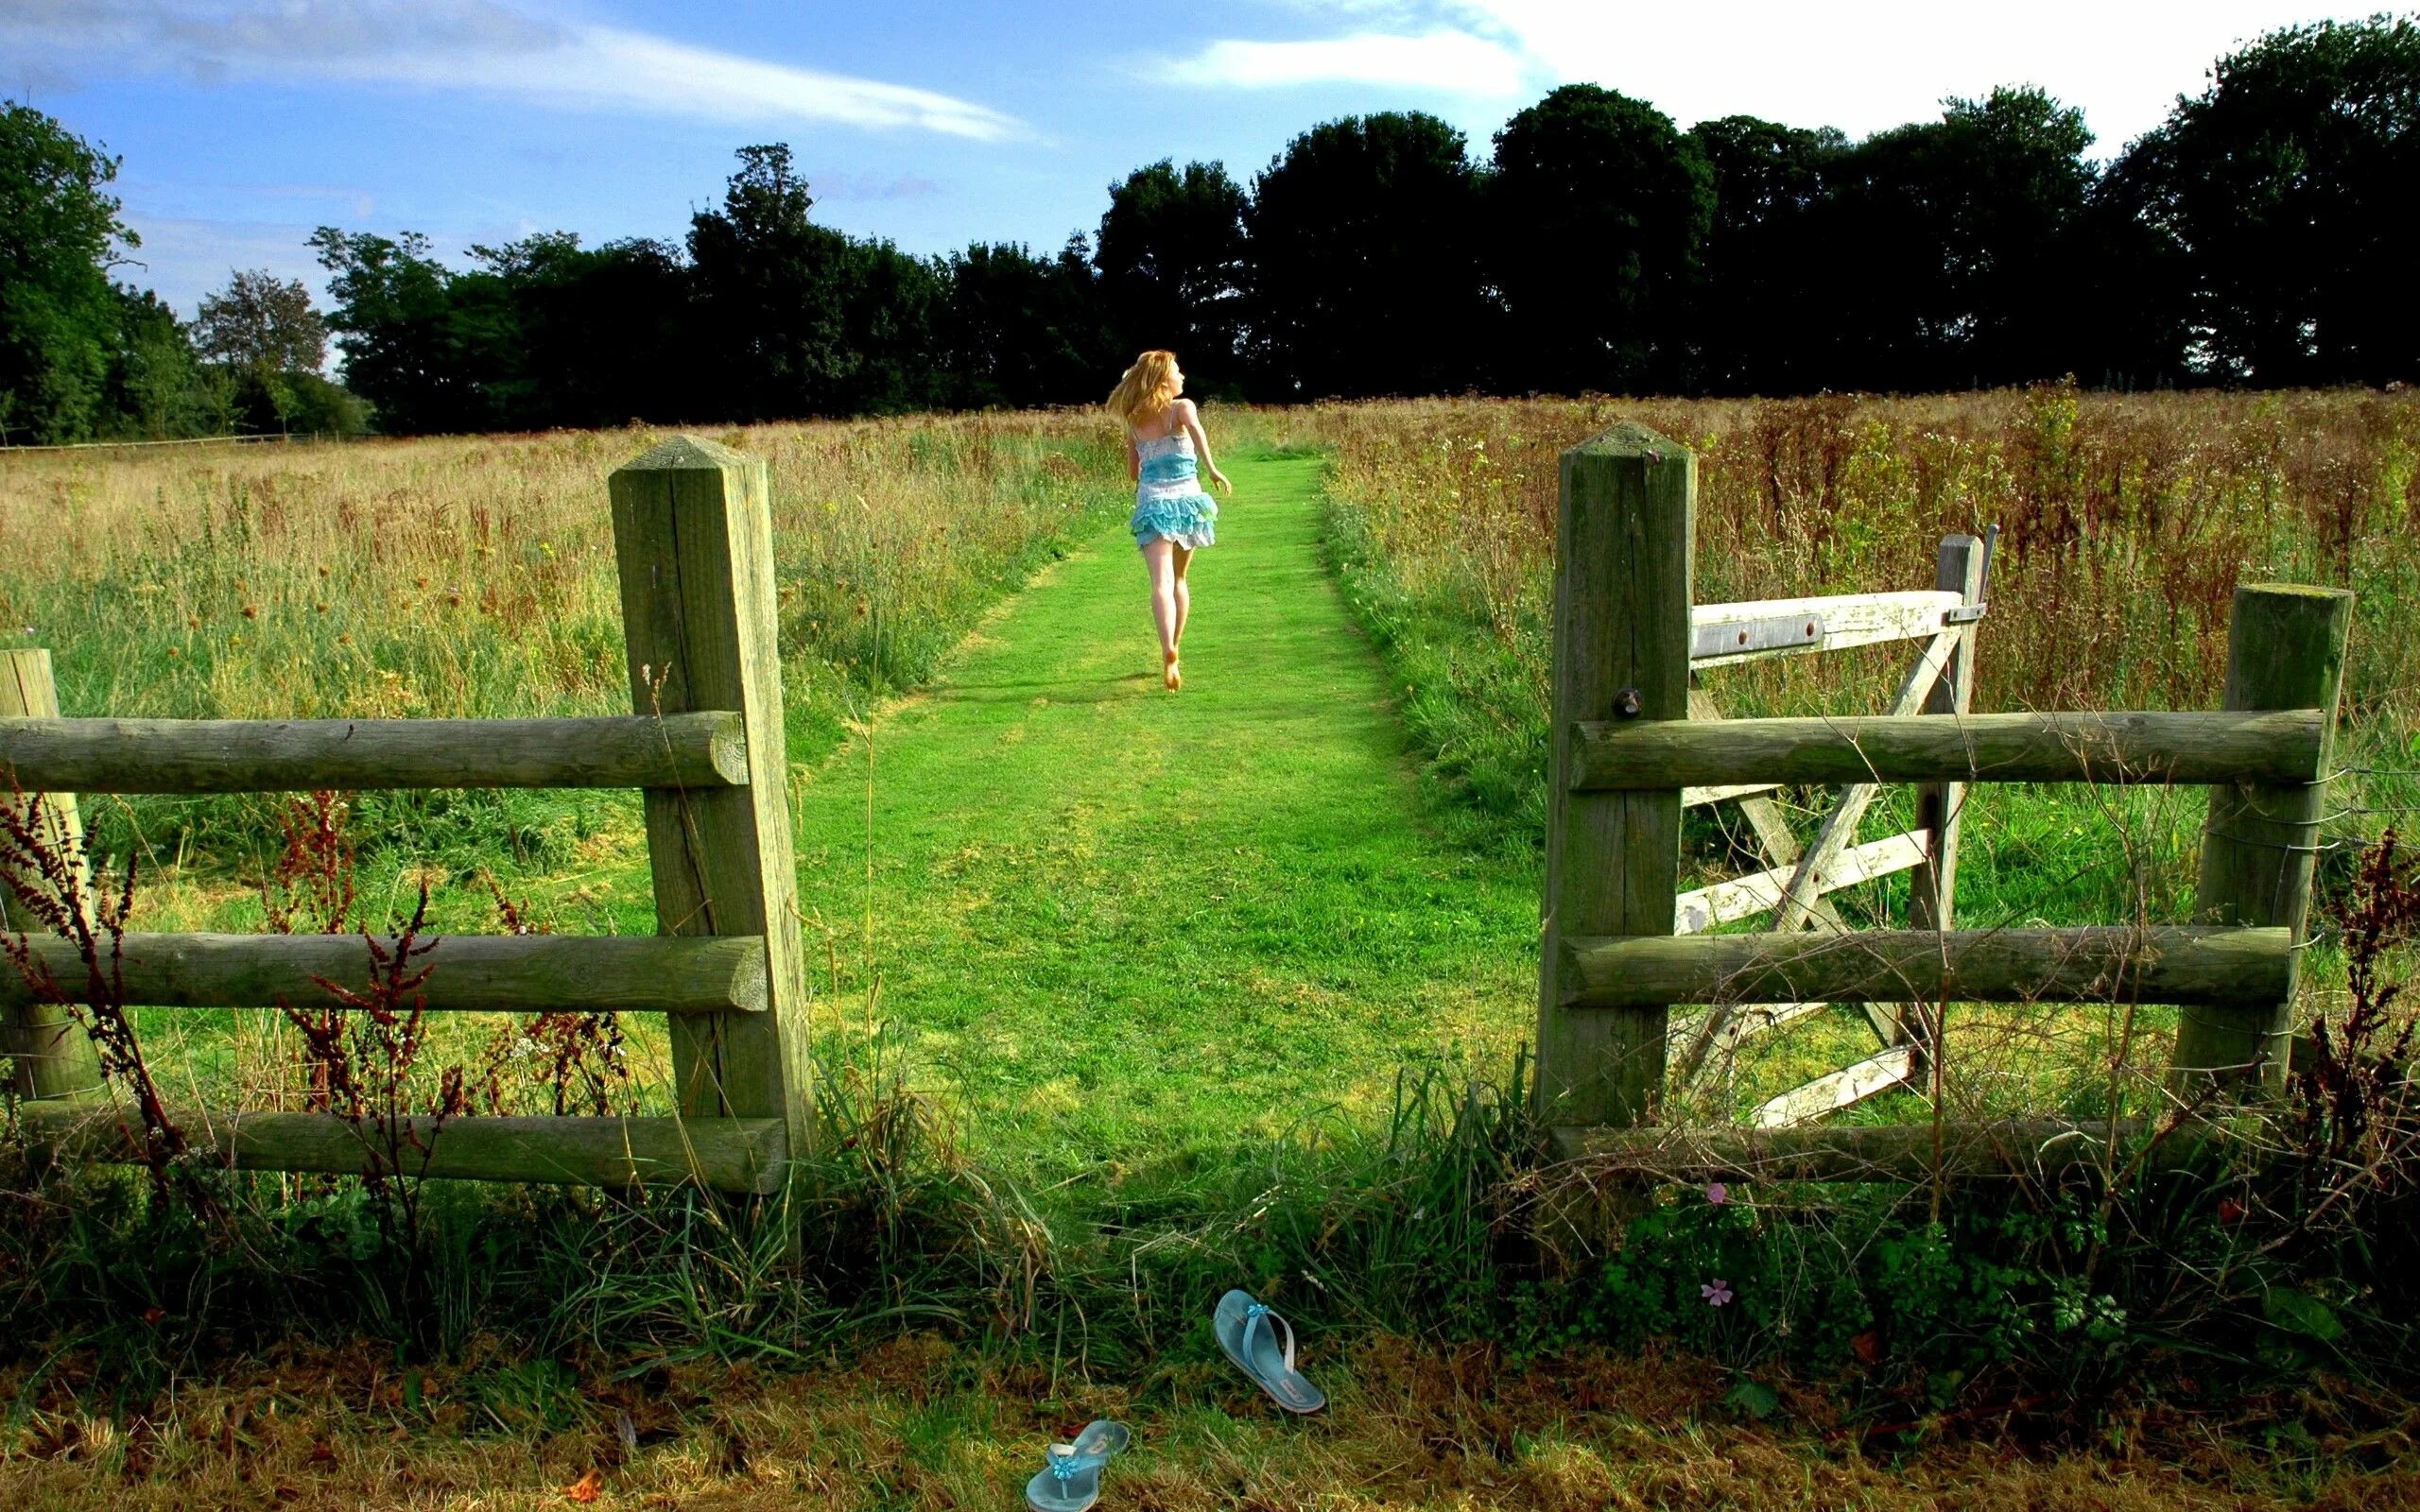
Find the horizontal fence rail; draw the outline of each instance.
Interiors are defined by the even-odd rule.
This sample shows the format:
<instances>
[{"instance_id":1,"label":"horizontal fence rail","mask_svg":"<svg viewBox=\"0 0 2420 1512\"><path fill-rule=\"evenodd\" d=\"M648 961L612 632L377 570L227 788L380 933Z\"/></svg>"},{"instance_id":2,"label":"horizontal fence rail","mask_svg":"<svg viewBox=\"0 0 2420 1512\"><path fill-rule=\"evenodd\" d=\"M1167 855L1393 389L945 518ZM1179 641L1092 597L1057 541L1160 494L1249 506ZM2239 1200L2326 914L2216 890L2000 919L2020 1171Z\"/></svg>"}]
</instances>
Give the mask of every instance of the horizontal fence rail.
<instances>
[{"instance_id":1,"label":"horizontal fence rail","mask_svg":"<svg viewBox=\"0 0 2420 1512\"><path fill-rule=\"evenodd\" d=\"M738 713L708 713L551 719L170 720L98 718L0 718L0 773L23 792L179 794L388 789L548 787L722 788L747 785L751 777L744 720Z\"/></svg>"},{"instance_id":2,"label":"horizontal fence rail","mask_svg":"<svg viewBox=\"0 0 2420 1512\"><path fill-rule=\"evenodd\" d=\"M408 969L431 968L415 995L436 1011L763 1012L768 1005L768 961L762 936L422 936ZM362 992L374 970L369 941L359 935L130 934L123 936L118 965L127 1005L157 1007L321 1007L337 1003L326 983ZM81 1001L87 971L72 941L32 936L24 942L33 965L48 972L70 1001ZM0 1008L13 1008L36 1000L22 970L0 967ZM391 939L370 936L391 954Z\"/></svg>"},{"instance_id":3,"label":"horizontal fence rail","mask_svg":"<svg viewBox=\"0 0 2420 1512\"><path fill-rule=\"evenodd\" d=\"M368 1174L614 1188L694 1184L730 1192L761 1194L778 1191L787 1143L781 1118L415 1117L390 1126L376 1121L357 1123L332 1113L253 1111L214 1114L180 1109L171 1115L200 1160L228 1168L348 1175ZM28 1143L61 1160L139 1164L140 1145L115 1111L105 1106L43 1104L24 1106L18 1113Z\"/></svg>"},{"instance_id":4,"label":"horizontal fence rail","mask_svg":"<svg viewBox=\"0 0 2420 1512\"><path fill-rule=\"evenodd\" d=\"M1691 611L1690 665L1696 671L1777 656L1841 649L1931 636L1945 627L1945 616L1962 608L1962 594L1937 589L1695 606Z\"/></svg>"},{"instance_id":5,"label":"horizontal fence rail","mask_svg":"<svg viewBox=\"0 0 2420 1512\"><path fill-rule=\"evenodd\" d=\"M2276 712L1995 713L1991 714L1580 722L1573 727L1571 792L1692 788L1754 783L1836 785L1869 782L2311 783L2319 781L2327 715L2318 708Z\"/></svg>"},{"instance_id":6,"label":"horizontal fence rail","mask_svg":"<svg viewBox=\"0 0 2420 1512\"><path fill-rule=\"evenodd\" d=\"M2118 1169L2171 1170L2230 1147L2223 1126L2195 1123L2159 1130L2139 1120L2087 1123L2027 1120L1849 1126L1806 1126L1697 1131L1666 1128L1558 1127L1552 1132L1561 1154L1608 1171L1659 1176L1822 1181L1925 1180L1937 1172L1973 1178L2044 1177L2106 1164Z\"/></svg>"},{"instance_id":7,"label":"horizontal fence rail","mask_svg":"<svg viewBox=\"0 0 2420 1512\"><path fill-rule=\"evenodd\" d=\"M2293 932L2284 928L2087 926L2082 928L1972 931L1879 930L1840 935L1774 934L1567 939L1564 943L1565 1005L1574 1008L1624 1008L1642 1005L1809 1000L1836 1002L2138 1002L2230 1005L2281 1001L2291 991Z\"/></svg>"}]
</instances>

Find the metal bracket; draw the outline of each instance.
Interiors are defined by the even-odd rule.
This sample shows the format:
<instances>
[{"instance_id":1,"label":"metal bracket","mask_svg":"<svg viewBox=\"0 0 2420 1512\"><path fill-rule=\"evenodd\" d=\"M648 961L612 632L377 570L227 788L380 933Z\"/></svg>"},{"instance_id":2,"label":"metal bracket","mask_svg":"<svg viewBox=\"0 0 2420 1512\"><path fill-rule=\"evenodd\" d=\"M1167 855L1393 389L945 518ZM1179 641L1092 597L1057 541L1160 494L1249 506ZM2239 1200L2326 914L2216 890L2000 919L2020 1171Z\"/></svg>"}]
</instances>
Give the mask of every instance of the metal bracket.
<instances>
[{"instance_id":1,"label":"metal bracket","mask_svg":"<svg viewBox=\"0 0 2420 1512\"><path fill-rule=\"evenodd\" d=\"M1945 627L1977 623L1985 617L1988 608L1987 603L1977 603L1951 608L1944 611L1943 621Z\"/></svg>"}]
</instances>

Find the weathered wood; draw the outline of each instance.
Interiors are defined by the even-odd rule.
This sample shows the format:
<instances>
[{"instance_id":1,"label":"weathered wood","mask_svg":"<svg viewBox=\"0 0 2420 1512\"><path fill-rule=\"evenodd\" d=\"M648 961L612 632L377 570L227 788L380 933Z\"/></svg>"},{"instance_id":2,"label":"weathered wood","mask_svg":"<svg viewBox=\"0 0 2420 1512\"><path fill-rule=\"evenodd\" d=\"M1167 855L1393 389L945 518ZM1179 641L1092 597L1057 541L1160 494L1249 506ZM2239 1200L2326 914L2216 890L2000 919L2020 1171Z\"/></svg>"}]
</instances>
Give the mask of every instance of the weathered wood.
<instances>
[{"instance_id":1,"label":"weathered wood","mask_svg":"<svg viewBox=\"0 0 2420 1512\"><path fill-rule=\"evenodd\" d=\"M1741 642L1724 649L1708 646L1692 660L1695 670L1702 670L1778 656L1837 649L1932 636L1944 627L1944 613L1961 603L1955 595L1938 591L1909 591L1877 593L1754 601L1698 607L1693 612L1694 640L1710 637L1716 627L1734 627L1734 636L1750 625L1779 624L1794 620L1820 625L1820 634L1789 644L1755 646Z\"/></svg>"},{"instance_id":2,"label":"weathered wood","mask_svg":"<svg viewBox=\"0 0 2420 1512\"><path fill-rule=\"evenodd\" d=\"M1987 713L1958 718L1856 716L1723 720L1718 723L1582 721L1571 733L1574 792L1590 793L1758 782L1832 785L1872 782L1995 782L2119 783L2311 782L2319 776L2324 719L2317 707L2285 712Z\"/></svg>"},{"instance_id":3,"label":"weathered wood","mask_svg":"<svg viewBox=\"0 0 2420 1512\"><path fill-rule=\"evenodd\" d=\"M1684 1081L1696 1077L1718 1048L1733 1049L1745 1035L1797 1016L1772 1013L1773 1005L1715 1005L1704 1014L1692 1016L1697 1029L1685 1043L1678 1074ZM1763 796L1744 797L1738 804L1770 865L1794 874L1803 856L1802 847L1776 802ZM1899 1032L1895 1006L1885 1004L1858 1005L1881 1044L1894 1043ZM1833 903L1819 892L1807 908L1811 923L1835 933L1847 933L1849 927ZM1692 689L1688 713L1694 720L1720 720L1725 715L1711 695ZM1768 1010L1736 1022L1734 1014L1754 1006ZM1778 915L1771 927L1781 927Z\"/></svg>"},{"instance_id":4,"label":"weathered wood","mask_svg":"<svg viewBox=\"0 0 2420 1512\"><path fill-rule=\"evenodd\" d=\"M751 936L681 940L655 936L428 936L417 940L412 965L432 969L418 995L434 1011L762 1012L768 1002L763 942ZM123 939L121 968L129 1005L164 1007L325 1006L336 1001L321 981L364 990L374 971L370 942L358 935L129 934ZM81 967L69 941L32 937L27 944L35 959L72 990L81 981ZM0 974L0 1007L19 1012L38 1000L20 973ZM392 940L380 936L379 948L392 952Z\"/></svg>"},{"instance_id":5,"label":"weathered wood","mask_svg":"<svg viewBox=\"0 0 2420 1512\"><path fill-rule=\"evenodd\" d=\"M1755 1127L1775 1128L1808 1123L1904 1084L1914 1070L1914 1046L1903 1044L1888 1047L1864 1059L1818 1077L1766 1101L1751 1112L1748 1122Z\"/></svg>"},{"instance_id":6,"label":"weathered wood","mask_svg":"<svg viewBox=\"0 0 2420 1512\"><path fill-rule=\"evenodd\" d=\"M2156 1130L2139 1121L2079 1124L2044 1120L1728 1130L1555 1128L1553 1138L1564 1157L1604 1174L1641 1174L1675 1177L1849 1182L1926 1180L1939 1173L1968 1178L2040 1178L2103 1165L2116 1170L2170 1170L2233 1146L2229 1129L2201 1123Z\"/></svg>"},{"instance_id":7,"label":"weathered wood","mask_svg":"<svg viewBox=\"0 0 2420 1512\"><path fill-rule=\"evenodd\" d=\"M2291 964L2290 932L2280 928L2089 926L2084 928L1935 932L1867 931L1847 935L1769 934L1613 939L1566 937L1562 943L1571 1008L1622 1008L1643 1004L1758 1002L1821 998L1829 1001L2120 1002L2265 1005L2283 995Z\"/></svg>"},{"instance_id":8,"label":"weathered wood","mask_svg":"<svg viewBox=\"0 0 2420 1512\"><path fill-rule=\"evenodd\" d=\"M1777 782L1750 783L1687 787L1683 790L1683 807L1687 808L1706 806L1716 803L1751 798L1773 792L1783 785Z\"/></svg>"},{"instance_id":9,"label":"weathered wood","mask_svg":"<svg viewBox=\"0 0 2420 1512\"><path fill-rule=\"evenodd\" d=\"M1624 423L1563 455L1553 647L1555 731L1548 820L1535 1096L1545 1116L1559 1122L1632 1125L1652 1121L1662 1101L1668 1017L1663 1005L1638 1002L1609 1015L1568 1011L1567 956L1555 942L1575 936L1670 936L1677 882L1681 783L1658 792L1573 794L1567 788L1576 757L1571 731L1582 721L1615 718L1626 690L1636 698L1634 723L1685 723L1688 689L1696 467L1691 452L1641 426Z\"/></svg>"},{"instance_id":10,"label":"weathered wood","mask_svg":"<svg viewBox=\"0 0 2420 1512\"><path fill-rule=\"evenodd\" d=\"M786 1146L784 1122L777 1118L457 1117L407 1119L393 1130L375 1121L359 1125L330 1113L171 1111L199 1160L236 1169L408 1177L604 1187L696 1184L736 1193L763 1194L780 1190ZM28 1107L21 1111L28 1142L69 1160L139 1162L141 1150L112 1108L84 1105Z\"/></svg>"},{"instance_id":11,"label":"weathered wood","mask_svg":"<svg viewBox=\"0 0 2420 1512\"><path fill-rule=\"evenodd\" d=\"M1797 929L1812 921L1811 902L1822 892L1821 878L1855 842L1857 828L1881 788L1878 783L1856 782L1843 787L1823 821L1815 843L1808 849L1785 889L1778 907L1777 929ZM1942 631L1931 640L1896 694L1889 717L1912 715L1932 691L1964 631L1953 628Z\"/></svg>"},{"instance_id":12,"label":"weathered wood","mask_svg":"<svg viewBox=\"0 0 2420 1512\"><path fill-rule=\"evenodd\" d=\"M1831 1005L1820 1001L1761 1004L1723 1004L1673 1018L1671 1032L1671 1043L1696 1050L1702 1039L1704 1043L1701 1058L1732 1054L1751 1037L1827 1009Z\"/></svg>"},{"instance_id":13,"label":"weathered wood","mask_svg":"<svg viewBox=\"0 0 2420 1512\"><path fill-rule=\"evenodd\" d=\"M2229 712L2288 708L2313 711L2318 723L2311 770L2277 776L2256 777L2213 788L2205 823L2196 915L2214 923L2283 926L2299 947L2304 936L2326 783L2319 779L2331 748L2354 597L2344 591L2290 585L2243 585L2234 597L2224 703ZM2181 1017L2170 1083L2180 1096L2196 1101L2215 1083L2247 1081L2274 1090L2284 1084L2296 949L2286 980L2272 997L2229 1007L2205 1006Z\"/></svg>"},{"instance_id":14,"label":"weathered wood","mask_svg":"<svg viewBox=\"0 0 2420 1512\"><path fill-rule=\"evenodd\" d=\"M100 1090L101 1077L95 1050L73 1012L62 1005L0 998L0 1053L13 1063L15 1095L24 1099L90 1098ZM59 713L50 652L44 648L0 652L0 721L17 718L54 719ZM83 836L75 799L64 791L45 791L38 786L22 783L0 799L21 815L33 804L33 827L59 853L81 857ZM12 889L0 883L0 914L9 928L24 934L43 927L23 906ZM19 984L15 970L0 962L0 988ZM72 983L81 982L80 970L65 978Z\"/></svg>"},{"instance_id":15,"label":"weathered wood","mask_svg":"<svg viewBox=\"0 0 2420 1512\"><path fill-rule=\"evenodd\" d=\"M1778 908L1786 885L1800 869L1794 863L1742 876L1681 894L1676 902L1676 934L1697 934ZM1924 838L1910 832L1860 845L1840 853L1832 867L1816 874L1817 896L1919 867L1927 854Z\"/></svg>"},{"instance_id":16,"label":"weathered wood","mask_svg":"<svg viewBox=\"0 0 2420 1512\"><path fill-rule=\"evenodd\" d=\"M720 710L742 713L752 783L744 789L648 788L644 804L660 934L682 936L755 936L766 941L769 1012L683 1016L671 1022L671 1046L681 1110L686 1117L770 1117L784 1121L788 1151L809 1146L812 1080L804 959L797 915L796 874L789 823L769 491L765 464L711 442L683 437L659 446L614 473L610 487L633 707L646 715Z\"/></svg>"},{"instance_id":17,"label":"weathered wood","mask_svg":"<svg viewBox=\"0 0 2420 1512\"><path fill-rule=\"evenodd\" d=\"M721 787L746 784L750 773L740 719L725 713L669 718L215 720L0 718L0 776L27 792L182 794L237 792L533 787Z\"/></svg>"},{"instance_id":18,"label":"weathered wood","mask_svg":"<svg viewBox=\"0 0 2420 1512\"><path fill-rule=\"evenodd\" d=\"M1954 928L1954 901L1959 841L1966 789L1961 782L1919 784L1914 795L1917 829L1927 836L1927 853L1911 880L1908 919L1910 929L1943 931ZM1969 626L1925 703L1923 713L1962 718L1970 713L1976 668L1978 626ZM1963 605L1981 602L1985 558L1981 542L1972 536L1955 533L1941 540L1937 560L1937 588L1959 594ZM1928 1074L1928 1057L1939 1040L1939 1027L1931 1023L1933 1005L1926 1005L1899 1016L1904 1037L1921 1040L1925 1046L1914 1074Z\"/></svg>"}]
</instances>

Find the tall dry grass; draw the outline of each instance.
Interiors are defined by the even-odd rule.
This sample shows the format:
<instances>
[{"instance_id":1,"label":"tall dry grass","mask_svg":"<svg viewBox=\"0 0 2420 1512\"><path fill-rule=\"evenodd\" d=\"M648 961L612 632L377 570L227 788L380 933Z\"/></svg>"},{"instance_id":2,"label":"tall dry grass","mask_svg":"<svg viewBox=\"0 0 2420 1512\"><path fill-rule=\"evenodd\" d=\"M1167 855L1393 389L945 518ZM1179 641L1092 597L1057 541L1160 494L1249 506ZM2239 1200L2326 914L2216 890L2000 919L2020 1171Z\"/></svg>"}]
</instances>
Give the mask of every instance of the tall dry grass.
<instances>
[{"instance_id":1,"label":"tall dry grass","mask_svg":"<svg viewBox=\"0 0 2420 1512\"><path fill-rule=\"evenodd\" d=\"M80 451L0 459L0 643L53 649L62 708L71 714L184 717L502 716L626 713L629 701L605 478L662 437L638 430L307 446ZM874 699L922 681L981 610L1044 558L1068 528L1124 494L1114 434L1094 416L1030 415L759 426L716 437L769 464L787 709L793 748L809 759L837 741L843 722ZM195 859L248 857L270 837L258 804L140 802L102 807L100 842ZM448 821L475 828L522 800L493 797L369 803L362 820L392 837L440 841ZM509 827L544 832L542 811Z\"/></svg>"},{"instance_id":2,"label":"tall dry grass","mask_svg":"<svg viewBox=\"0 0 2420 1512\"><path fill-rule=\"evenodd\" d=\"M1979 660L1977 708L2214 708L2223 680L2228 607L2238 582L2274 579L2348 585L2360 596L2346 687L2347 757L2357 765L2420 765L2420 395L2362 393L2100 395L2054 385L2030 390L1904 399L1831 396L1799 401L1437 401L1317 407L1292 417L1297 435L1334 447L1340 544L1366 613L1403 658L1417 732L1488 809L1533 813L1543 747L1557 454L1616 419L1637 420L1692 447L1701 456L1696 596L1701 603L1929 586L1940 535L2002 525ZM1873 709L1896 652L1783 660L1722 675L1735 713ZM2350 791L2402 802L2411 788L2373 782Z\"/></svg>"}]
</instances>

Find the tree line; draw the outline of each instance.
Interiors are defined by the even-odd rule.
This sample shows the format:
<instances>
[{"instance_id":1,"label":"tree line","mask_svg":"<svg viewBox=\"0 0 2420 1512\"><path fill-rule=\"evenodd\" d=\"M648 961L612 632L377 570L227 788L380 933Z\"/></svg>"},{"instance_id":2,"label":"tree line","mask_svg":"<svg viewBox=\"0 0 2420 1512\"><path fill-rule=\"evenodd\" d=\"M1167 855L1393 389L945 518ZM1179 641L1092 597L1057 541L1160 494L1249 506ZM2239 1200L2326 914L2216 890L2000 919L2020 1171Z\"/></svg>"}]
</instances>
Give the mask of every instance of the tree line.
<instances>
[{"instance_id":1,"label":"tree line","mask_svg":"<svg viewBox=\"0 0 2420 1512\"><path fill-rule=\"evenodd\" d=\"M297 284L243 274L190 325L109 274L133 242L106 190L116 164L33 111L11 105L0 123L0 430L16 438L253 426L336 430L361 424L360 402L392 433L720 421L1092 402L1138 348L1177 349L1199 392L1272 401L1467 391L1742 394L1950 389L2060 377L2106 386L2383 384L2420 377L2420 288L2408 273L2420 174L2420 23L2387 16L2276 30L2216 63L2207 87L2109 162L2095 162L2082 114L2035 88L2008 87L1863 140L1738 115L1681 128L1651 105L1591 84L1561 87L1508 121L1482 159L1457 129L1416 111L1331 120L1299 135L1246 185L1218 163L1151 163L1113 185L1100 224L1052 252L997 242L930 259L821 225L786 146L745 146L719 205L693 215L685 238L584 244L563 232L473 249L467 268L441 263L426 238L321 228L312 239L335 301L322 322ZM342 390L317 377L330 328L342 355Z\"/></svg>"}]
</instances>

